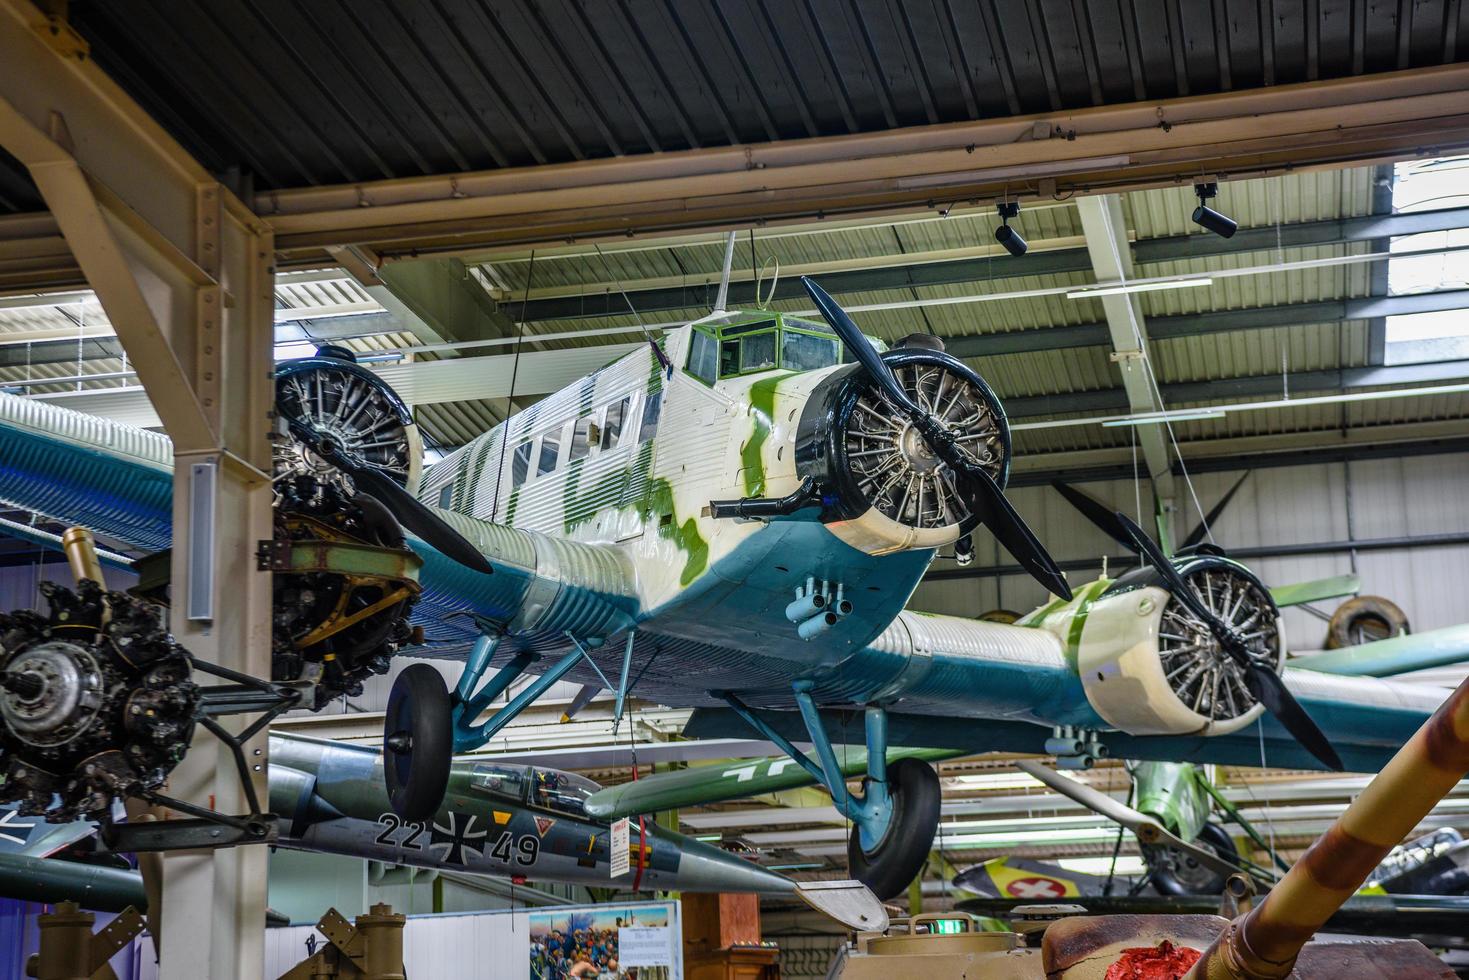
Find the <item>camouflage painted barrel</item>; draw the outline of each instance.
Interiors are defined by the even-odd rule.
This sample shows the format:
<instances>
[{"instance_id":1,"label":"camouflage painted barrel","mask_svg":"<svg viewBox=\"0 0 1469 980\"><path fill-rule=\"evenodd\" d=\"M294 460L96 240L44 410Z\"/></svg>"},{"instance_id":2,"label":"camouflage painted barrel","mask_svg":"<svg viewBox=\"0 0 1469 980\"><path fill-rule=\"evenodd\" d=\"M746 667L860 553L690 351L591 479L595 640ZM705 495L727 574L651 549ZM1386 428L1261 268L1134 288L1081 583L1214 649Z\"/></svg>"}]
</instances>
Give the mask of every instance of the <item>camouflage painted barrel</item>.
<instances>
[{"instance_id":1,"label":"camouflage painted barrel","mask_svg":"<svg viewBox=\"0 0 1469 980\"><path fill-rule=\"evenodd\" d=\"M1288 976L1303 945L1355 891L1392 848L1399 844L1469 770L1469 682L1467 678L1305 855L1250 913L1233 922L1186 976L1195 980L1233 978L1272 980Z\"/></svg>"}]
</instances>

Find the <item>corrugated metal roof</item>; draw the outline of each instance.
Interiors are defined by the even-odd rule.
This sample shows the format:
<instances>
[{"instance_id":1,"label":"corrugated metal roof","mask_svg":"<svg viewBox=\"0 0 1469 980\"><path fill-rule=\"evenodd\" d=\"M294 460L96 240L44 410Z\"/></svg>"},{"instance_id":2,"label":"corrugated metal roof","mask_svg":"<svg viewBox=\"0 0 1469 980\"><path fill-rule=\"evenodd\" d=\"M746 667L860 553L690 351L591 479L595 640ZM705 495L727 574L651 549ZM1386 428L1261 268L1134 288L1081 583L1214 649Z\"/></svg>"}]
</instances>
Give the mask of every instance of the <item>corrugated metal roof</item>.
<instances>
[{"instance_id":1,"label":"corrugated metal roof","mask_svg":"<svg viewBox=\"0 0 1469 980\"><path fill-rule=\"evenodd\" d=\"M73 0L67 16L91 45L91 56L212 171L238 170L258 187L271 188L454 172L858 132L1185 96L1439 64L1469 57L1469 18L1454 0L1361 8L1360 0L1323 0L1305 7L1197 0L1076 5L1040 0L959 4L941 0L809 0L795 5L743 0L703 3L629 4L615 0L547 0L496 4L418 0L359 0L353 4L215 0L180 5L158 0ZM12 161L0 161L0 207L30 209L40 204Z\"/></svg>"}]
</instances>

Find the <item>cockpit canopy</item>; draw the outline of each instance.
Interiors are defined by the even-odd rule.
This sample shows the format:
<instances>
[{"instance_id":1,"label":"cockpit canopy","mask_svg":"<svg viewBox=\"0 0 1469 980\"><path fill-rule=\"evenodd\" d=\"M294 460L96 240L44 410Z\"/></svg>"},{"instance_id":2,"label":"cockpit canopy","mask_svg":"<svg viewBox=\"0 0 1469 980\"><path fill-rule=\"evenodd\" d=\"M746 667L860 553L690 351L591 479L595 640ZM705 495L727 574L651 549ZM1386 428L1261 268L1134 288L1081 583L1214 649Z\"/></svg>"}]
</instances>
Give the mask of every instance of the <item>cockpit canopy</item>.
<instances>
[{"instance_id":1,"label":"cockpit canopy","mask_svg":"<svg viewBox=\"0 0 1469 980\"><path fill-rule=\"evenodd\" d=\"M802 372L833 366L842 361L841 342L827 325L781 314L737 314L726 320L710 320L694 324L687 366L688 373L707 383L775 369Z\"/></svg>"},{"instance_id":2,"label":"cockpit canopy","mask_svg":"<svg viewBox=\"0 0 1469 980\"><path fill-rule=\"evenodd\" d=\"M482 763L473 766L470 784L471 789L484 794L505 799L515 803L548 809L585 819L585 801L601 787L593 781L574 773L522 765Z\"/></svg>"}]
</instances>

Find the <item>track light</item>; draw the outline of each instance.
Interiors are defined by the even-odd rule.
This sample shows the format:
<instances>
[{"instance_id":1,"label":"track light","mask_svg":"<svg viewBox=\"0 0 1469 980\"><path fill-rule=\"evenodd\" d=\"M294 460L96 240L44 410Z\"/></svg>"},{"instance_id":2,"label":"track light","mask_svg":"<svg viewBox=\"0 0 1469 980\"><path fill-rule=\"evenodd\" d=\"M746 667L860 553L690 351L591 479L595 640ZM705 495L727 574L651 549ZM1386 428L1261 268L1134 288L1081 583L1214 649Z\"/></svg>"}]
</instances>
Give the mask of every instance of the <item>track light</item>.
<instances>
[{"instance_id":1,"label":"track light","mask_svg":"<svg viewBox=\"0 0 1469 980\"><path fill-rule=\"evenodd\" d=\"M1194 211L1192 217L1193 222L1223 238L1229 239L1236 233L1238 226L1236 221L1206 205L1204 201L1217 197L1218 185L1215 181L1194 185L1194 191L1199 200L1199 204Z\"/></svg>"},{"instance_id":2,"label":"track light","mask_svg":"<svg viewBox=\"0 0 1469 980\"><path fill-rule=\"evenodd\" d=\"M1008 220L1017 217L1019 212L1019 206L1017 202L1003 202L998 205L997 211L1002 221L1001 226L995 230L995 239L1000 244L1013 256L1022 256L1028 251L1028 245L1020 233L1008 225Z\"/></svg>"}]
</instances>

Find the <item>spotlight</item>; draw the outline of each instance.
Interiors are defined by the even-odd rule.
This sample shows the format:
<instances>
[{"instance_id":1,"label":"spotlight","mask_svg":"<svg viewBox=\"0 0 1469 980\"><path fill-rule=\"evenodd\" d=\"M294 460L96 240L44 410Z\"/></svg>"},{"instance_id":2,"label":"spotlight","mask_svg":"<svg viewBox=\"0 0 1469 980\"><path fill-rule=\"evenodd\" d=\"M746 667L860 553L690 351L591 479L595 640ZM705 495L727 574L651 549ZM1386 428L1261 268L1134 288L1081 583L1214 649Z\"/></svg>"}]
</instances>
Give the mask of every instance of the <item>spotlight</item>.
<instances>
[{"instance_id":1,"label":"spotlight","mask_svg":"<svg viewBox=\"0 0 1469 980\"><path fill-rule=\"evenodd\" d=\"M995 239L1000 244L1013 256L1022 256L1028 251L1028 245L1020 233L1008 225L1008 220L1017 217L1019 212L1019 206L1017 202L1003 202L998 205L997 211L1003 223L995 232Z\"/></svg>"},{"instance_id":2,"label":"spotlight","mask_svg":"<svg viewBox=\"0 0 1469 980\"><path fill-rule=\"evenodd\" d=\"M1192 219L1194 223L1224 238L1231 238L1236 232L1238 227L1237 222L1223 214L1207 206L1204 201L1217 197L1218 185L1214 182L1195 184L1194 189L1200 203L1193 212Z\"/></svg>"}]
</instances>

